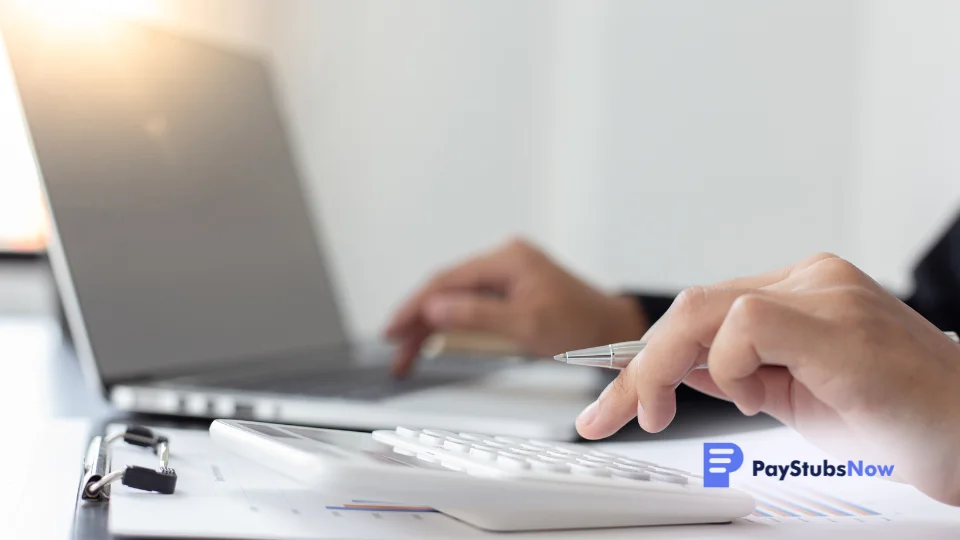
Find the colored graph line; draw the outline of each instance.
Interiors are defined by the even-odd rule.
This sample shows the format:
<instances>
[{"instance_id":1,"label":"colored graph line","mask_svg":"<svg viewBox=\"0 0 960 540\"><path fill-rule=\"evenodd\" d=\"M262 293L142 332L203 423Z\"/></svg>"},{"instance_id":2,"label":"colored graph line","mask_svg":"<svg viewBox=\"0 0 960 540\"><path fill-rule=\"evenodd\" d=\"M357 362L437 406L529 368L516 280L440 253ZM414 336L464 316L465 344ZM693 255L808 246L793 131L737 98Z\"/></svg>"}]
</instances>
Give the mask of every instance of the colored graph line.
<instances>
[{"instance_id":1,"label":"colored graph line","mask_svg":"<svg viewBox=\"0 0 960 540\"><path fill-rule=\"evenodd\" d=\"M439 513L437 510L428 508L412 508L390 507L380 507L346 506L326 506L326 510L347 511L372 512L397 513Z\"/></svg>"},{"instance_id":2,"label":"colored graph line","mask_svg":"<svg viewBox=\"0 0 960 540\"><path fill-rule=\"evenodd\" d=\"M748 485L742 487L754 496L757 502L757 509L763 508L766 512L785 517L799 517L803 515L811 517L827 517L831 516L842 517L871 516L880 516L881 513L868 508L813 489L807 486L796 486L806 493L798 493L792 490L777 491L775 495L768 490Z\"/></svg>"},{"instance_id":3,"label":"colored graph line","mask_svg":"<svg viewBox=\"0 0 960 540\"><path fill-rule=\"evenodd\" d=\"M875 511L842 499L807 488L805 488L809 491L838 505L861 515L868 516L878 516L881 514Z\"/></svg>"},{"instance_id":4,"label":"colored graph line","mask_svg":"<svg viewBox=\"0 0 960 540\"><path fill-rule=\"evenodd\" d=\"M354 500L350 503L346 503L341 506L325 506L327 510L357 511L378 512L395 512L418 513L438 513L438 511L430 507L398 505L379 501Z\"/></svg>"},{"instance_id":5,"label":"colored graph line","mask_svg":"<svg viewBox=\"0 0 960 540\"><path fill-rule=\"evenodd\" d=\"M759 492L761 496L783 505L811 517L826 517L827 514L811 509L791 501L766 492Z\"/></svg>"},{"instance_id":6,"label":"colored graph line","mask_svg":"<svg viewBox=\"0 0 960 540\"><path fill-rule=\"evenodd\" d=\"M852 517L853 514L826 504L824 503L799 494L792 494L792 496L801 500L819 509L819 510L827 512L832 515L843 517Z\"/></svg>"},{"instance_id":7,"label":"colored graph line","mask_svg":"<svg viewBox=\"0 0 960 540\"><path fill-rule=\"evenodd\" d=\"M799 517L799 515L765 501L757 501L756 506L764 508L764 510L768 511L783 517Z\"/></svg>"}]
</instances>

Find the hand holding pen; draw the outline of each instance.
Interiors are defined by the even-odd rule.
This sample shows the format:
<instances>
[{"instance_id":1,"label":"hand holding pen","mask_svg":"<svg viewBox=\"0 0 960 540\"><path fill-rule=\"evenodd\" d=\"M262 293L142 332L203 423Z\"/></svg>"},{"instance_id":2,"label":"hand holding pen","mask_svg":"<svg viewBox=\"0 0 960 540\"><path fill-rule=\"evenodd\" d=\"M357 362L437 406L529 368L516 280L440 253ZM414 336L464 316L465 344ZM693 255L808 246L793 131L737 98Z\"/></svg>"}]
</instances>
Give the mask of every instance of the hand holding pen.
<instances>
[{"instance_id":1,"label":"hand holding pen","mask_svg":"<svg viewBox=\"0 0 960 540\"><path fill-rule=\"evenodd\" d=\"M849 262L830 254L813 256L785 269L715 285L686 290L648 333L641 362L630 361L614 381L577 419L578 432L588 440L610 436L636 415L641 427L653 433L664 429L676 415L675 387L682 382L706 394L734 402L745 414L767 413L824 449L851 458L859 457L895 465L898 477L939 501L960 506L960 464L955 455L960 442L960 352L953 333L947 336ZM621 365L626 355L617 356L615 346L601 362ZM572 356L568 361L597 363ZM710 370L692 368L707 363Z\"/></svg>"}]
</instances>

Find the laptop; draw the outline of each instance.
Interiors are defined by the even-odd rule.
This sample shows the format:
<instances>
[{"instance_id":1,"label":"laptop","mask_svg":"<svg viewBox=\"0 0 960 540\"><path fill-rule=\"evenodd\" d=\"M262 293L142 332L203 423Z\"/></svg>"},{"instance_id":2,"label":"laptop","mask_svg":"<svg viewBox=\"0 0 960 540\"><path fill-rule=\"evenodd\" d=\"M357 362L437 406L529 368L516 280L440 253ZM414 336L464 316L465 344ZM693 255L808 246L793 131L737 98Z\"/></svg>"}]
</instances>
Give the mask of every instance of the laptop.
<instances>
[{"instance_id":1,"label":"laptop","mask_svg":"<svg viewBox=\"0 0 960 540\"><path fill-rule=\"evenodd\" d=\"M322 237L309 209L267 66L257 58L148 26L105 18L93 27L66 29L21 10L0 15L0 24L53 224L49 256L76 351L90 382L120 410L206 418L237 418L365 430L406 425L552 439L573 439L575 415L596 397L597 380L591 371L546 362L443 357L422 363L413 377L393 380L386 367L391 349L383 344L354 344L348 337L329 267L318 238Z\"/></svg>"}]
</instances>

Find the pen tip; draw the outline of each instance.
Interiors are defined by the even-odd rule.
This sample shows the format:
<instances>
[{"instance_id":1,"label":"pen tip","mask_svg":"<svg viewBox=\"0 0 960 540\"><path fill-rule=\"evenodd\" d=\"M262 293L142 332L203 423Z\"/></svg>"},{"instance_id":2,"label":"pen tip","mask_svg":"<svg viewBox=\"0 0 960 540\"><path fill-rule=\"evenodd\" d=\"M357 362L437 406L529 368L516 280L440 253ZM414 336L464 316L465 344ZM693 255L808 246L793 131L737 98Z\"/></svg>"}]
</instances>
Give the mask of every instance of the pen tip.
<instances>
[{"instance_id":1,"label":"pen tip","mask_svg":"<svg viewBox=\"0 0 960 540\"><path fill-rule=\"evenodd\" d=\"M554 356L554 360L561 361L565 361L566 359L566 355L565 353L561 353Z\"/></svg>"}]
</instances>

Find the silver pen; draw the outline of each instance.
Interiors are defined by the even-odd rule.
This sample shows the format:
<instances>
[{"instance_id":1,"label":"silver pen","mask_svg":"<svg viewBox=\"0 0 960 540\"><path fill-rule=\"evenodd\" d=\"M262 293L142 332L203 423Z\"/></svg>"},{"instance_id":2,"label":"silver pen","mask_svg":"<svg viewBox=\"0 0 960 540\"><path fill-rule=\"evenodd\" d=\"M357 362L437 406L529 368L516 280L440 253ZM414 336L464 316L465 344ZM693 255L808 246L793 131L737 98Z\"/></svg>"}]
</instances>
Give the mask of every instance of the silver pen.
<instances>
[{"instance_id":1,"label":"silver pen","mask_svg":"<svg viewBox=\"0 0 960 540\"><path fill-rule=\"evenodd\" d=\"M624 342L606 345L571 351L554 356L555 360L573 365L592 366L620 370L624 368L646 347L647 341L636 341ZM948 331L943 333L955 342L960 343L957 332ZM702 364L694 367L693 369L705 369L708 365Z\"/></svg>"}]
</instances>

